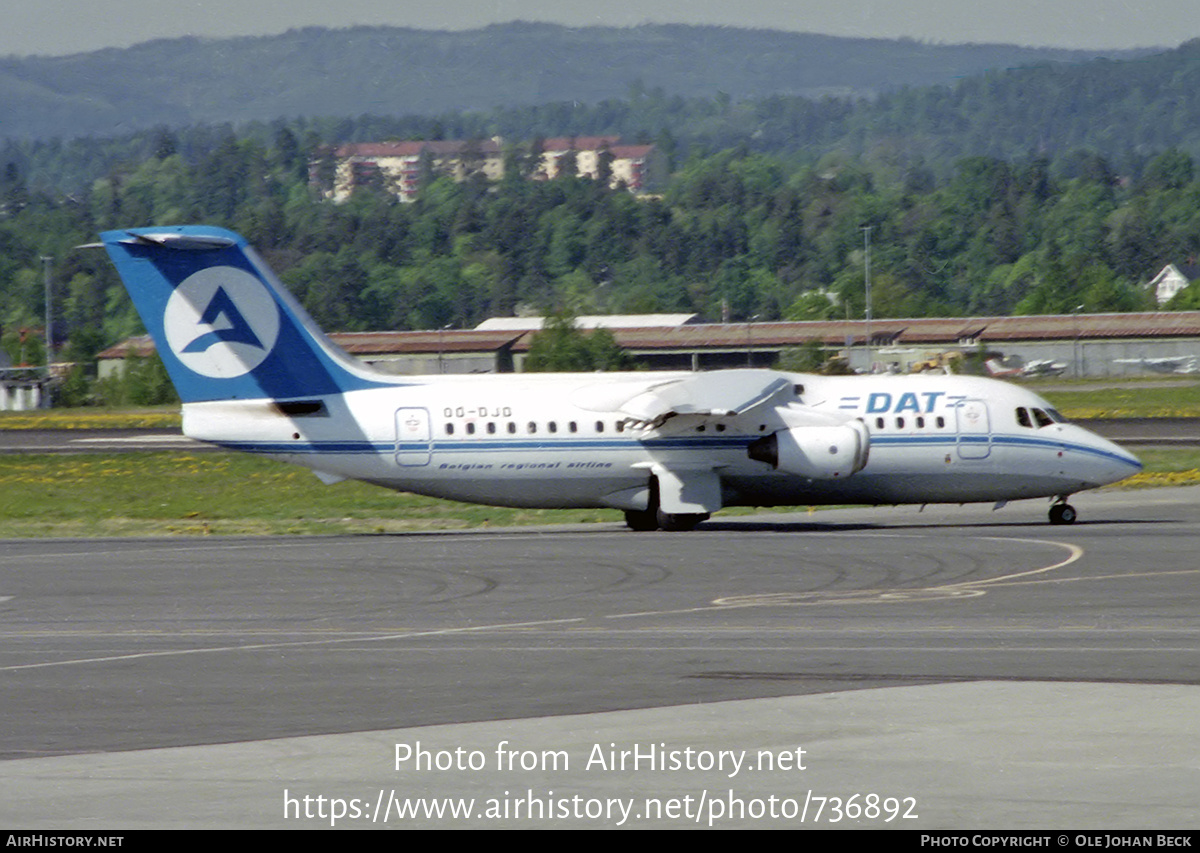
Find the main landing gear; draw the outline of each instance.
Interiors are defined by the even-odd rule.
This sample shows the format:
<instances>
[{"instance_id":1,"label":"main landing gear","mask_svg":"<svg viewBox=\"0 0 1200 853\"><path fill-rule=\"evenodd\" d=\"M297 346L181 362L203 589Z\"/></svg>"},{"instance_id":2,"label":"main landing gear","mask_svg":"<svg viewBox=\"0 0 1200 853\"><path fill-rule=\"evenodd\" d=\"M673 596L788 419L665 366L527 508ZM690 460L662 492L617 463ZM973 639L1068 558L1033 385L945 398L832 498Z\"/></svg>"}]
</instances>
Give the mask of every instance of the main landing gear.
<instances>
[{"instance_id":1,"label":"main landing gear","mask_svg":"<svg viewBox=\"0 0 1200 853\"><path fill-rule=\"evenodd\" d=\"M1066 496L1060 498L1049 508L1049 522L1053 525L1065 525L1074 524L1077 518L1077 512L1071 505L1066 502Z\"/></svg>"},{"instance_id":2,"label":"main landing gear","mask_svg":"<svg viewBox=\"0 0 1200 853\"><path fill-rule=\"evenodd\" d=\"M635 511L626 511L624 513L627 526L634 531L652 531L658 529L657 515L657 511L652 508L647 510Z\"/></svg>"},{"instance_id":3,"label":"main landing gear","mask_svg":"<svg viewBox=\"0 0 1200 853\"><path fill-rule=\"evenodd\" d=\"M650 496L647 510L625 511L626 526L635 531L653 531L659 529L666 531L686 531L694 529L697 525L710 517L709 513L685 514L673 514L662 511L659 507L658 478L652 477L650 481Z\"/></svg>"},{"instance_id":4,"label":"main landing gear","mask_svg":"<svg viewBox=\"0 0 1200 853\"><path fill-rule=\"evenodd\" d=\"M624 513L627 526L636 531L652 531L658 529L666 531L689 531L710 517L708 513L692 514L669 514L657 509L648 509L640 511L628 511Z\"/></svg>"}]
</instances>

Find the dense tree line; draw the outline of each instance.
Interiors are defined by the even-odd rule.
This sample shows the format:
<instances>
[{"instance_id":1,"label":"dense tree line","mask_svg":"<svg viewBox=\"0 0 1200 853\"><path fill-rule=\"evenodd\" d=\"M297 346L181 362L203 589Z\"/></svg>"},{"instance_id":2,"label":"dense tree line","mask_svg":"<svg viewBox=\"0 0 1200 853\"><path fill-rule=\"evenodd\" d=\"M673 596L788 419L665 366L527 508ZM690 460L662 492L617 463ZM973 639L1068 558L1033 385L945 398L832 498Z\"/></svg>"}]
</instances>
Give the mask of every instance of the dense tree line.
<instances>
[{"instance_id":1,"label":"dense tree line","mask_svg":"<svg viewBox=\"0 0 1200 853\"><path fill-rule=\"evenodd\" d=\"M413 205L367 191L340 206L321 200L308 187L306 143L282 123L268 140L213 130L206 146L160 131L140 162L128 162L74 193L33 189L15 163L0 173L0 323L7 336L43 325L43 256L53 257L55 348L80 361L141 328L103 252L75 249L104 229L197 221L228 226L248 236L323 327L334 330L470 327L486 317L528 310L573 313L698 312L706 321L863 316L864 244L869 237L875 317L1138 310L1152 306L1141 285L1167 261L1186 261L1200 253L1200 187L1191 156L1174 148L1148 160L1136 176L1124 175L1094 153L1010 161L987 157L960 158L943 178L919 161L905 164L874 158L827 157L812 164L738 149L684 159L662 195L643 199L578 177L536 183L513 173L501 183L435 181Z\"/></svg>"},{"instance_id":2,"label":"dense tree line","mask_svg":"<svg viewBox=\"0 0 1200 853\"><path fill-rule=\"evenodd\" d=\"M44 274L50 259L56 353L77 362L140 330L140 323L103 252L76 249L109 228L199 221L231 227L250 238L323 327L342 330L471 327L486 316L537 310L565 318L582 313L697 312L705 321L862 317L868 244L875 317L1138 310L1153 307L1142 285L1167 262L1193 262L1200 253L1200 187L1193 158L1200 155L1199 41L1137 62L1098 61L987 73L947 86L901 88L873 99L729 96L684 97L636 80L624 98L428 115L309 118L151 129L119 137L5 141L0 149L0 352L15 363L43 360ZM532 183L513 168L502 183L434 181L414 204L401 204L377 190L362 192L342 206L323 201L309 186L309 169L323 147L350 140L534 138L601 134L656 144L672 164L670 184L646 199L578 177ZM133 371L128 387L107 389L107 396L149 401L166 393L161 371L152 363ZM593 336L590 349L569 355L597 365L617 357L602 336ZM1200 289L1188 288L1169 307L1200 308Z\"/></svg>"}]
</instances>

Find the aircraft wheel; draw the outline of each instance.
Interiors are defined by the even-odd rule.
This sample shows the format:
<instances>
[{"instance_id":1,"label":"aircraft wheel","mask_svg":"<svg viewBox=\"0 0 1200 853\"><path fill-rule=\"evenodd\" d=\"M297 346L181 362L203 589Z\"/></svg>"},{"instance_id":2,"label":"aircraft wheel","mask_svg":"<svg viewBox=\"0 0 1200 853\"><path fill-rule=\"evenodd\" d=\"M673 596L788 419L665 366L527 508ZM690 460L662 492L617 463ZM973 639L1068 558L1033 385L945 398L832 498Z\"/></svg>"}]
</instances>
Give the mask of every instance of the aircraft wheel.
<instances>
[{"instance_id":1,"label":"aircraft wheel","mask_svg":"<svg viewBox=\"0 0 1200 853\"><path fill-rule=\"evenodd\" d=\"M704 513L696 514L671 514L660 511L656 514L658 526L665 531L686 531L694 529L698 524L708 519L709 515Z\"/></svg>"},{"instance_id":2,"label":"aircraft wheel","mask_svg":"<svg viewBox=\"0 0 1200 853\"><path fill-rule=\"evenodd\" d=\"M658 513L652 509L639 511L625 511L625 520L628 527L635 531L652 531L657 529L659 525L658 520Z\"/></svg>"},{"instance_id":3,"label":"aircraft wheel","mask_svg":"<svg viewBox=\"0 0 1200 853\"><path fill-rule=\"evenodd\" d=\"M1064 503L1052 505L1049 511L1049 520L1051 524L1058 525L1066 525L1075 523L1077 516L1076 510L1071 505Z\"/></svg>"}]
</instances>

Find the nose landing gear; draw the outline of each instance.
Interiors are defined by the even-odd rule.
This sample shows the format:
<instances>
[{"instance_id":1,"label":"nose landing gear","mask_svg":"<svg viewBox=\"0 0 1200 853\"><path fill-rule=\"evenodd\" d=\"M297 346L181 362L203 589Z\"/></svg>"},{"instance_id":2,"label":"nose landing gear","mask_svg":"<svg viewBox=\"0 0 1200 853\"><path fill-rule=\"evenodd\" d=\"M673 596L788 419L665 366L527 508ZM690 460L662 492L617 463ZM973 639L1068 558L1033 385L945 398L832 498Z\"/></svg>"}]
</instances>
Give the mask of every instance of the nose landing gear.
<instances>
[{"instance_id":1,"label":"nose landing gear","mask_svg":"<svg viewBox=\"0 0 1200 853\"><path fill-rule=\"evenodd\" d=\"M1077 516L1077 512L1071 505L1067 503L1065 497L1061 497L1049 508L1049 522L1053 525L1067 525L1075 523Z\"/></svg>"}]
</instances>

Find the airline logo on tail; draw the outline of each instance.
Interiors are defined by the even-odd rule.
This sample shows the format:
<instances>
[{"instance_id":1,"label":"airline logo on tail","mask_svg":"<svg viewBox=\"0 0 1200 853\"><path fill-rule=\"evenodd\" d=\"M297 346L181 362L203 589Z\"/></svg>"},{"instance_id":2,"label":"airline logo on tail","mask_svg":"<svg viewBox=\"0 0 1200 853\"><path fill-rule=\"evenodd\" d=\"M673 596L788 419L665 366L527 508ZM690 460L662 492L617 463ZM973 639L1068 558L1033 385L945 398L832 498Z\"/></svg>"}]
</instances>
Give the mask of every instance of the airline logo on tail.
<instances>
[{"instance_id":1,"label":"airline logo on tail","mask_svg":"<svg viewBox=\"0 0 1200 853\"><path fill-rule=\"evenodd\" d=\"M272 351L280 333L280 314L274 298L259 279L245 270L229 266L219 266L199 270L183 280L168 299L163 319L167 343L180 362L195 373L212 378L233 378L247 374L261 364Z\"/></svg>"}]
</instances>

